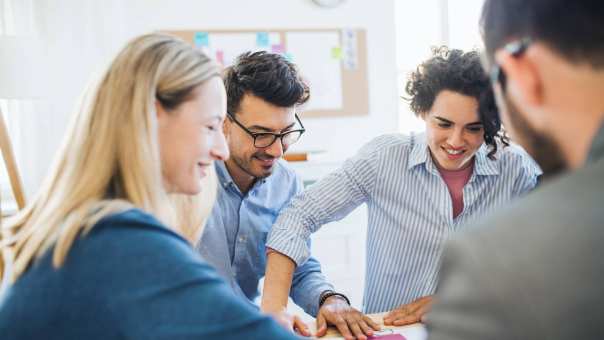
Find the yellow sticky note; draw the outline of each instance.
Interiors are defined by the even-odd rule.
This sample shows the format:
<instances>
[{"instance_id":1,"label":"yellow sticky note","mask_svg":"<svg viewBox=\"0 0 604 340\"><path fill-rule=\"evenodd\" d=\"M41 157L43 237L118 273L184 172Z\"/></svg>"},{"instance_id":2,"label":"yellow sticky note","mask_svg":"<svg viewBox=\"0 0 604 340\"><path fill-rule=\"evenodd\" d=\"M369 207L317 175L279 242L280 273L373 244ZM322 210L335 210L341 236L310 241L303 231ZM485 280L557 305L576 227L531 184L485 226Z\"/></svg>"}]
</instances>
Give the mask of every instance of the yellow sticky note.
<instances>
[{"instance_id":1,"label":"yellow sticky note","mask_svg":"<svg viewBox=\"0 0 604 340\"><path fill-rule=\"evenodd\" d=\"M333 47L331 50L331 52L332 58L337 59L342 59L342 49L339 47Z\"/></svg>"}]
</instances>

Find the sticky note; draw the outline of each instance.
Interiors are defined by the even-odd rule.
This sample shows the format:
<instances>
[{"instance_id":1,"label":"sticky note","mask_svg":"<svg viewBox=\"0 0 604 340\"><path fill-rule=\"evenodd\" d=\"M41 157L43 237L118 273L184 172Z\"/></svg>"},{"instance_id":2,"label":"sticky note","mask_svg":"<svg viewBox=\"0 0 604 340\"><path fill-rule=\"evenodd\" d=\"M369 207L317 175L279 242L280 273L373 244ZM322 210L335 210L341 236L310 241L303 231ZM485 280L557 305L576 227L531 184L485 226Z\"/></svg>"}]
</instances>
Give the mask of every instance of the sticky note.
<instances>
[{"instance_id":1,"label":"sticky note","mask_svg":"<svg viewBox=\"0 0 604 340\"><path fill-rule=\"evenodd\" d=\"M281 39L281 35L280 33L272 32L273 33L269 33L269 39L270 45L278 45L282 44Z\"/></svg>"},{"instance_id":2,"label":"sticky note","mask_svg":"<svg viewBox=\"0 0 604 340\"><path fill-rule=\"evenodd\" d=\"M207 32L196 32L194 36L194 46L197 47L209 46L209 36Z\"/></svg>"},{"instance_id":3,"label":"sticky note","mask_svg":"<svg viewBox=\"0 0 604 340\"><path fill-rule=\"evenodd\" d=\"M224 62L224 51L222 50L217 50L216 53L216 59L221 65L225 65Z\"/></svg>"},{"instance_id":4,"label":"sticky note","mask_svg":"<svg viewBox=\"0 0 604 340\"><path fill-rule=\"evenodd\" d=\"M333 59L341 59L342 57L342 49L339 47L333 47L331 50L331 55Z\"/></svg>"},{"instance_id":5,"label":"sticky note","mask_svg":"<svg viewBox=\"0 0 604 340\"><path fill-rule=\"evenodd\" d=\"M258 32L256 35L256 45L259 47L268 47L270 46L269 39L269 34L266 32Z\"/></svg>"},{"instance_id":6,"label":"sticky note","mask_svg":"<svg viewBox=\"0 0 604 340\"><path fill-rule=\"evenodd\" d=\"M285 51L285 49L283 45L281 44L275 44L271 46L271 51L272 53L283 54Z\"/></svg>"},{"instance_id":7,"label":"sticky note","mask_svg":"<svg viewBox=\"0 0 604 340\"><path fill-rule=\"evenodd\" d=\"M294 57L291 53L287 52L286 51L283 55L289 62L293 62L294 61Z\"/></svg>"}]
</instances>

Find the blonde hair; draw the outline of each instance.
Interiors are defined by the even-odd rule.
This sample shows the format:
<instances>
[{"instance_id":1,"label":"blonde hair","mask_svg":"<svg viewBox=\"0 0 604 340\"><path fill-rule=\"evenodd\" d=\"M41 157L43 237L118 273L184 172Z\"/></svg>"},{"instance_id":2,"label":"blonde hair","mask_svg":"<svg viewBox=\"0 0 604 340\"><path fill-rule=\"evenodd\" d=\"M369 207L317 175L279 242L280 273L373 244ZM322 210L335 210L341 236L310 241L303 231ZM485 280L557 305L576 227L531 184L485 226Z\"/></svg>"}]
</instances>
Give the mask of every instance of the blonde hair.
<instances>
[{"instance_id":1,"label":"blonde hair","mask_svg":"<svg viewBox=\"0 0 604 340\"><path fill-rule=\"evenodd\" d=\"M186 198L179 194L168 195L163 186L155 108L156 100L169 110L190 98L194 89L212 77L220 76L220 69L204 54L183 41L167 35L155 33L142 36L130 41L114 60L97 86L82 97L82 104L70 126L55 163L39 191L27 206L3 226L0 235L0 249L9 251L12 264L11 279L16 280L26 271L30 263L54 245L52 262L56 268L62 264L75 238L81 233L86 233L103 217L132 208L138 208L154 215L161 221L187 237L191 243L200 232L201 224L211 209L216 188L205 187L198 196ZM214 181L213 176L204 181L210 185Z\"/></svg>"},{"instance_id":2,"label":"blonde hair","mask_svg":"<svg viewBox=\"0 0 604 340\"><path fill-rule=\"evenodd\" d=\"M175 230L192 245L194 246L200 239L207 219L210 215L216 198L218 181L216 172L214 167L210 167L207 176L202 179L202 192L196 195L171 194L170 198L175 209L175 214L177 218Z\"/></svg>"}]
</instances>

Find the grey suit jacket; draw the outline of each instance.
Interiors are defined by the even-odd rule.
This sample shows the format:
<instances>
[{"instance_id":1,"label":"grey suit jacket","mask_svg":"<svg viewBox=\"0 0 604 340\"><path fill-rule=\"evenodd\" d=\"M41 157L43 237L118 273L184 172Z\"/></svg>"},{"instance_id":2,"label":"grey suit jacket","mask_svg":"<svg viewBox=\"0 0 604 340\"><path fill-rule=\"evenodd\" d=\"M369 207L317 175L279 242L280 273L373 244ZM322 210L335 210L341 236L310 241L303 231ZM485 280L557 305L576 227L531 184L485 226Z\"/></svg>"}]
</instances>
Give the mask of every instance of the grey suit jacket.
<instances>
[{"instance_id":1,"label":"grey suit jacket","mask_svg":"<svg viewBox=\"0 0 604 340\"><path fill-rule=\"evenodd\" d=\"M427 317L430 340L450 339L494 339L604 339L604 156L604 130L600 129L590 154L591 163L583 169L554 179L505 209L480 222L471 232L460 235L449 242L444 253L439 284L434 307Z\"/></svg>"}]
</instances>

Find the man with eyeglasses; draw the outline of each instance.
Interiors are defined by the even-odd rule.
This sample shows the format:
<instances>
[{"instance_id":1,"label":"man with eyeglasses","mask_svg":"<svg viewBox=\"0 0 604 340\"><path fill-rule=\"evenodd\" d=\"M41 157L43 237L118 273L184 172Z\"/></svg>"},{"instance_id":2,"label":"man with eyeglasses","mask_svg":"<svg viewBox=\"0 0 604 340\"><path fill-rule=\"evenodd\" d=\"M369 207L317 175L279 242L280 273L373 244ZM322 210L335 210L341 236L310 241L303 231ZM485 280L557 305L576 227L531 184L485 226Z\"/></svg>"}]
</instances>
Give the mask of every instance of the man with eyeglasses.
<instances>
[{"instance_id":1,"label":"man with eyeglasses","mask_svg":"<svg viewBox=\"0 0 604 340\"><path fill-rule=\"evenodd\" d=\"M475 225L474 231L450 242L446 247L435 306L428 316L430 339L604 339L604 99L604 1L532 0L486 0L483 8L481 24L486 50L486 69L490 71L503 121L512 138L526 149L542 167L546 179L538 189L509 208Z\"/></svg>"},{"instance_id":2,"label":"man with eyeglasses","mask_svg":"<svg viewBox=\"0 0 604 340\"><path fill-rule=\"evenodd\" d=\"M224 81L227 94L227 118L224 124L224 131L230 151L230 158L224 162L215 162L219 181L217 201L198 245L199 252L229 282L236 293L252 301L259 296L258 283L265 273L266 257L265 239L281 209L303 189L301 181L294 171L281 159L286 150L299 139L306 130L296 112L298 107L309 99L309 89L299 76L295 67L281 55L264 52L247 52L238 57L234 65L225 70ZM331 320L343 314L363 315L352 307L344 295L335 292L333 286L327 282L316 259L312 258L296 270L290 296L293 300L309 314ZM307 327L298 317L279 319L303 335L310 335Z\"/></svg>"}]
</instances>

